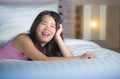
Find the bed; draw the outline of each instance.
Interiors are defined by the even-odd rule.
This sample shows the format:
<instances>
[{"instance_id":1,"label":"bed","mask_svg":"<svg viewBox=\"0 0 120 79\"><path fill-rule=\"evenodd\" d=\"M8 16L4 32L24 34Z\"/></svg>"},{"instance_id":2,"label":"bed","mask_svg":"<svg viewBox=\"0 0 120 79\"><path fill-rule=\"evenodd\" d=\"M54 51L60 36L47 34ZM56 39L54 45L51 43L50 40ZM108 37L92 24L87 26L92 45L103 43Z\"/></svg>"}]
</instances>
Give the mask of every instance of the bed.
<instances>
[{"instance_id":1,"label":"bed","mask_svg":"<svg viewBox=\"0 0 120 79\"><path fill-rule=\"evenodd\" d=\"M46 61L31 61L13 60L0 60L0 79L36 79L120 79L120 54L114 51L107 49L101 47L95 43L94 43L90 41L83 40L77 39L68 39L68 38L64 40L66 43L76 56L85 53L86 51L90 51L96 54L97 56L97 58L89 59L73 60L61 61L54 61L50 62Z\"/></svg>"},{"instance_id":2,"label":"bed","mask_svg":"<svg viewBox=\"0 0 120 79\"><path fill-rule=\"evenodd\" d=\"M73 60L61 61L54 61L50 62L46 61L32 61L12 60L0 60L0 79L120 79L120 53L102 47L95 43L94 42L81 39L77 39L65 38L65 42L68 47L72 50L74 55L77 56L82 54L88 51L95 53L97 56L96 58L90 59ZM56 11L58 10L52 7L56 7L58 5L51 3L53 4L46 5L39 7L35 5L34 7L33 5L31 6L29 5L20 7L20 6L6 5L0 5L0 18L1 16L0 23L0 36L3 38L0 38L0 46L2 46L6 43L16 35L22 32L28 32L30 25L38 12L47 8L48 9ZM48 6L53 6L51 7Z\"/></svg>"}]
</instances>

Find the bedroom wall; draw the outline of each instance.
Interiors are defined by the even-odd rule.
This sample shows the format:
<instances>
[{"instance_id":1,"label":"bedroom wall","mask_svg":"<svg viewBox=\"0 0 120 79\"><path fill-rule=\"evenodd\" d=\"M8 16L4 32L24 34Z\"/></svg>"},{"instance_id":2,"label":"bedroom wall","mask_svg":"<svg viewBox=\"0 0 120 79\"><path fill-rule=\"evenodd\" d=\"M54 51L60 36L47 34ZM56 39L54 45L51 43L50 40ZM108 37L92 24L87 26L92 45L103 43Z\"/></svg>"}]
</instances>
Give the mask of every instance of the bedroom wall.
<instances>
[{"instance_id":1,"label":"bedroom wall","mask_svg":"<svg viewBox=\"0 0 120 79\"><path fill-rule=\"evenodd\" d=\"M83 39L88 40L105 40L106 38L106 7L108 6L104 5L93 5L87 4L89 5L83 5L83 26L82 24L83 30ZM95 26L94 26L90 23L94 22L95 24Z\"/></svg>"},{"instance_id":2,"label":"bedroom wall","mask_svg":"<svg viewBox=\"0 0 120 79\"><path fill-rule=\"evenodd\" d=\"M84 36L86 40L94 40L94 41L103 45L107 47L108 48L118 51L120 51L120 0L60 0L59 5L63 7L61 8L59 8L59 12L62 13L62 17L64 18L64 23L65 37L71 38L75 38L84 39ZM88 20L84 21L85 18L90 19L91 16L89 11L88 9L86 13L83 12L83 7L81 7L85 5L106 5L106 8L105 6L103 10L103 6L100 10L101 11L99 15L98 16L95 14L97 18L98 18L102 19L100 21L101 23L99 27L100 27L99 30L100 32L96 31L98 32L91 32L91 28L87 27L88 28L83 27L83 23L87 21ZM83 14L84 15L86 14L90 16L88 18L87 16L83 18ZM88 29L85 32L87 33L84 33L84 31L85 29ZM79 6L79 10L78 12L78 8ZM87 24L86 24L87 26L89 25ZM79 36L76 36L77 35Z\"/></svg>"},{"instance_id":3,"label":"bedroom wall","mask_svg":"<svg viewBox=\"0 0 120 79\"><path fill-rule=\"evenodd\" d=\"M106 42L108 44L106 44L108 48L113 49L120 52L120 6L108 6L108 9L107 16L108 14L107 19L107 29L106 30L107 32L106 37L107 35Z\"/></svg>"},{"instance_id":4,"label":"bedroom wall","mask_svg":"<svg viewBox=\"0 0 120 79\"><path fill-rule=\"evenodd\" d=\"M23 5L30 4L38 4L42 5L46 4L55 3L59 1L57 0L0 0L0 4L6 4L11 5L9 4L15 5L17 4L18 6L19 4L22 5L25 4Z\"/></svg>"}]
</instances>

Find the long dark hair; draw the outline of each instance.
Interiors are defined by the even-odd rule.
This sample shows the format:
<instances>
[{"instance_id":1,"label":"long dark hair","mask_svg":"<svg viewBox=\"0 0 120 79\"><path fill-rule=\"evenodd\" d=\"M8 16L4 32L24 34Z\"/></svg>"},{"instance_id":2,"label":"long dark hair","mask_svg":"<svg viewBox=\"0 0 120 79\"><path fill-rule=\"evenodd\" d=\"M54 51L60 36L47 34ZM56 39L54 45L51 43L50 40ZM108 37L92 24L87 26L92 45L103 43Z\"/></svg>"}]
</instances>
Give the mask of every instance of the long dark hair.
<instances>
[{"instance_id":1,"label":"long dark hair","mask_svg":"<svg viewBox=\"0 0 120 79\"><path fill-rule=\"evenodd\" d=\"M55 40L53 36L53 39L49 42L43 47L41 47L41 42L38 40L36 32L38 26L40 22L41 22L45 15L49 15L49 16L53 17L54 21L55 19L56 25L56 31L59 27L59 24L63 23L62 22L62 20L59 14L53 11L51 11L45 10L47 11L42 11L36 18L33 23L30 29L30 34L29 35L35 46L38 50L42 52L47 56L62 56L62 54L60 50L58 45ZM61 35L62 39L63 39L62 33Z\"/></svg>"}]
</instances>

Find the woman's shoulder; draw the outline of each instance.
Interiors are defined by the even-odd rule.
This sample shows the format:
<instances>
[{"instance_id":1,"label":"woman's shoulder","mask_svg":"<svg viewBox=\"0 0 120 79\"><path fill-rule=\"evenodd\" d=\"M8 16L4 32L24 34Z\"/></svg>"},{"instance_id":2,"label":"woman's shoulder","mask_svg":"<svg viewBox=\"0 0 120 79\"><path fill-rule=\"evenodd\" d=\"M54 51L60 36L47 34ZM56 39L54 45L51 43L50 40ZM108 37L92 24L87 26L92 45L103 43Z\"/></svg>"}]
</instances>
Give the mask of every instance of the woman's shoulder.
<instances>
[{"instance_id":1,"label":"woman's shoulder","mask_svg":"<svg viewBox=\"0 0 120 79\"><path fill-rule=\"evenodd\" d=\"M21 34L17 35L14 39L15 40L21 40L30 39L29 35L27 34Z\"/></svg>"},{"instance_id":2,"label":"woman's shoulder","mask_svg":"<svg viewBox=\"0 0 120 79\"><path fill-rule=\"evenodd\" d=\"M22 50L21 47L24 47L22 46L29 44L27 43L32 44L32 42L28 34L20 34L16 36L13 40L13 45L16 49L21 50Z\"/></svg>"},{"instance_id":3,"label":"woman's shoulder","mask_svg":"<svg viewBox=\"0 0 120 79\"><path fill-rule=\"evenodd\" d=\"M29 38L29 35L27 34L20 34L15 37L16 38Z\"/></svg>"},{"instance_id":4,"label":"woman's shoulder","mask_svg":"<svg viewBox=\"0 0 120 79\"><path fill-rule=\"evenodd\" d=\"M16 36L13 40L14 42L18 42L25 41L23 42L30 40L30 38L28 34L20 34Z\"/></svg>"}]
</instances>

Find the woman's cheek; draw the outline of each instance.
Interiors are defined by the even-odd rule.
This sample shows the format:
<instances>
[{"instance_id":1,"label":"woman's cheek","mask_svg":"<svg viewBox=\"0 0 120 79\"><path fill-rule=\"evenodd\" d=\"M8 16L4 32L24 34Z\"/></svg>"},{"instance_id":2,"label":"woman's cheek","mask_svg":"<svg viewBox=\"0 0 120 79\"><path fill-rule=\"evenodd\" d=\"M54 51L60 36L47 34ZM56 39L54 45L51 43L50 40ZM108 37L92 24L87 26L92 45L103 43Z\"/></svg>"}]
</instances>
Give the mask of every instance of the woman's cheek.
<instances>
[{"instance_id":1,"label":"woman's cheek","mask_svg":"<svg viewBox=\"0 0 120 79\"><path fill-rule=\"evenodd\" d=\"M53 37L56 33L56 30L53 31Z\"/></svg>"}]
</instances>

